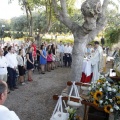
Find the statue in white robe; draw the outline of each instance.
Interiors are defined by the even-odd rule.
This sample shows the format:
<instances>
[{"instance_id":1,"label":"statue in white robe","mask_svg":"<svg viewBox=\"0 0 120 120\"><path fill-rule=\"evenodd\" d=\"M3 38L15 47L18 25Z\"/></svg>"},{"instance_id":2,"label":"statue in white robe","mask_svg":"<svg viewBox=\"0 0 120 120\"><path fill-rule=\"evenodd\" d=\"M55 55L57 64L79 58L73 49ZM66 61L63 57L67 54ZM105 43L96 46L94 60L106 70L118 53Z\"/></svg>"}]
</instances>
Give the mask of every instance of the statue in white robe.
<instances>
[{"instance_id":1,"label":"statue in white robe","mask_svg":"<svg viewBox=\"0 0 120 120\"><path fill-rule=\"evenodd\" d=\"M90 60L91 60L92 70L93 75L92 80L92 82L94 82L98 80L99 78L100 73L99 72L99 64L100 58L100 54L98 49L96 49L94 55L92 56Z\"/></svg>"},{"instance_id":2,"label":"statue in white robe","mask_svg":"<svg viewBox=\"0 0 120 120\"><path fill-rule=\"evenodd\" d=\"M103 58L103 50L101 46L99 45L97 49L98 49L99 53L99 69L98 67L99 72L102 72L103 70L103 66L104 68L103 63L104 65Z\"/></svg>"}]
</instances>

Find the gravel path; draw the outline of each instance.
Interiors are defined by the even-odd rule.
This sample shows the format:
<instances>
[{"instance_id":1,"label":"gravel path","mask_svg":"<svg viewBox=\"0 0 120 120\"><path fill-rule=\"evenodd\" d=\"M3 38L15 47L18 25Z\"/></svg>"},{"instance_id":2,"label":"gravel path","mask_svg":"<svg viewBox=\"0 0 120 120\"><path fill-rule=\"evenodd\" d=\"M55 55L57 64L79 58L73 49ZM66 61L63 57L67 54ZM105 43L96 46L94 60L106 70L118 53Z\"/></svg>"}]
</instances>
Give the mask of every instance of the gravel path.
<instances>
[{"instance_id":1,"label":"gravel path","mask_svg":"<svg viewBox=\"0 0 120 120\"><path fill-rule=\"evenodd\" d=\"M34 73L34 77L33 75L34 81L32 82L27 82L26 85L22 86L19 86L19 89L14 91L9 94L5 104L9 109L15 111L20 118L22 120L49 120L50 118L56 103L52 98L53 95L56 94L60 95L62 90L66 87L66 83L69 79L70 81L70 68L58 68L50 72L45 72L47 73L43 75L38 73L36 70Z\"/></svg>"}]
</instances>

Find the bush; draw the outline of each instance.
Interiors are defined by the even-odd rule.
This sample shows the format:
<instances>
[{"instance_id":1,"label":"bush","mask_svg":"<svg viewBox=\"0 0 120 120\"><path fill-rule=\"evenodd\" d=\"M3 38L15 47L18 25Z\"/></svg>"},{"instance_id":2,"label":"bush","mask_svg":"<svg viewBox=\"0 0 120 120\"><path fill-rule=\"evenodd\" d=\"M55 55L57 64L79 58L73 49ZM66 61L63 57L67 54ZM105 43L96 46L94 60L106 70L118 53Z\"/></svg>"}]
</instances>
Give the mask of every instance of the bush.
<instances>
[{"instance_id":1,"label":"bush","mask_svg":"<svg viewBox=\"0 0 120 120\"><path fill-rule=\"evenodd\" d=\"M60 39L56 41L58 42L62 41L64 43L73 43L75 41L72 39ZM48 39L44 38L43 37L42 41L47 41L49 44L50 40L51 42L55 42L55 39L51 39L47 38Z\"/></svg>"}]
</instances>

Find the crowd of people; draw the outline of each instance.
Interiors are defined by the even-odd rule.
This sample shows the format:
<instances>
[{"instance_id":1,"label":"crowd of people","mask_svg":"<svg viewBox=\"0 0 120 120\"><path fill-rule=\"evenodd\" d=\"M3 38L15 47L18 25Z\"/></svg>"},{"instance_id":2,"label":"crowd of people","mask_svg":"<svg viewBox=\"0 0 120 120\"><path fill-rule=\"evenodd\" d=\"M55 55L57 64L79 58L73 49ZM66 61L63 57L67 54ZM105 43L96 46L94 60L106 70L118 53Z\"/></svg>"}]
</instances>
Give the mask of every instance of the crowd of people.
<instances>
[{"instance_id":1,"label":"crowd of people","mask_svg":"<svg viewBox=\"0 0 120 120\"><path fill-rule=\"evenodd\" d=\"M7 82L10 91L15 91L13 90L18 89L18 87L16 83L17 81L18 80L21 85L24 85L25 83L25 75L27 72L27 80L29 81L33 81L33 76L32 74L36 68L41 74L45 74L47 71L50 72L56 68L60 66L61 67L70 67L72 62L72 44L63 44L61 40L59 44L57 44L44 42L39 46L36 45L35 41L31 42L32 41L26 41L26 42L20 45L15 44L11 45L7 44L5 46L1 46L0 49L0 80Z\"/></svg>"},{"instance_id":2,"label":"crowd of people","mask_svg":"<svg viewBox=\"0 0 120 120\"><path fill-rule=\"evenodd\" d=\"M53 70L58 67L71 67L72 61L72 53L73 45L68 43L67 44L63 44L61 40L59 44L57 44L44 42L39 46L35 45L35 41L31 42L32 41L26 41L26 42L20 45L14 45L7 44L4 46L0 46L0 111L5 109L5 110L8 114L12 114L12 116L16 117L16 120L19 120L18 116L12 111L3 106L2 105L6 99L7 95L7 93L10 93L10 91L15 91L13 90L18 89L17 82L22 85L25 85L25 75L27 72L27 79L29 82L33 81L33 75L32 75L35 69L36 69L40 72L38 73L44 74ZM93 82L99 78L99 74L103 68L102 63L103 65L103 53L109 54L108 53L108 51L100 46L98 41L95 41L93 47L90 43L86 46L85 53L84 57L86 57L91 60L91 65L93 74L92 81ZM120 52L119 48L117 48L112 55L114 58ZM2 113L3 112L0 112L0 117ZM8 85L8 89L7 91L7 87Z\"/></svg>"}]
</instances>

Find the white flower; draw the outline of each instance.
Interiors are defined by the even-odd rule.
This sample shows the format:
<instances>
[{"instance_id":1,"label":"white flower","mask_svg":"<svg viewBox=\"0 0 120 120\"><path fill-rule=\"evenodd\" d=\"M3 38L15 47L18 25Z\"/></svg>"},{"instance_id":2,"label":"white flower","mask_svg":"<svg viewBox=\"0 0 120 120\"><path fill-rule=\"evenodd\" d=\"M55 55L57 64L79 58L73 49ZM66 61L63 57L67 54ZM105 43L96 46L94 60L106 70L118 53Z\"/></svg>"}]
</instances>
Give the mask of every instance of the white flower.
<instances>
[{"instance_id":1,"label":"white flower","mask_svg":"<svg viewBox=\"0 0 120 120\"><path fill-rule=\"evenodd\" d=\"M96 83L99 85L100 85L100 82Z\"/></svg>"},{"instance_id":2,"label":"white flower","mask_svg":"<svg viewBox=\"0 0 120 120\"><path fill-rule=\"evenodd\" d=\"M112 103L114 101L111 99L108 100Z\"/></svg>"},{"instance_id":3,"label":"white flower","mask_svg":"<svg viewBox=\"0 0 120 120\"><path fill-rule=\"evenodd\" d=\"M108 104L107 100L105 103L106 104Z\"/></svg>"},{"instance_id":4,"label":"white flower","mask_svg":"<svg viewBox=\"0 0 120 120\"><path fill-rule=\"evenodd\" d=\"M115 105L114 108L117 110L119 110L119 106Z\"/></svg>"},{"instance_id":5,"label":"white flower","mask_svg":"<svg viewBox=\"0 0 120 120\"><path fill-rule=\"evenodd\" d=\"M90 87L88 89L90 92L92 88Z\"/></svg>"},{"instance_id":6,"label":"white flower","mask_svg":"<svg viewBox=\"0 0 120 120\"><path fill-rule=\"evenodd\" d=\"M100 100L99 103L102 104L103 102L103 100Z\"/></svg>"},{"instance_id":7,"label":"white flower","mask_svg":"<svg viewBox=\"0 0 120 120\"><path fill-rule=\"evenodd\" d=\"M104 87L107 85L104 83L103 86Z\"/></svg>"},{"instance_id":8,"label":"white flower","mask_svg":"<svg viewBox=\"0 0 120 120\"><path fill-rule=\"evenodd\" d=\"M71 108L69 106L64 109L67 111Z\"/></svg>"},{"instance_id":9,"label":"white flower","mask_svg":"<svg viewBox=\"0 0 120 120\"><path fill-rule=\"evenodd\" d=\"M96 84L97 82L98 81L93 82Z\"/></svg>"},{"instance_id":10,"label":"white flower","mask_svg":"<svg viewBox=\"0 0 120 120\"><path fill-rule=\"evenodd\" d=\"M118 91L114 88L111 90L114 92Z\"/></svg>"},{"instance_id":11,"label":"white flower","mask_svg":"<svg viewBox=\"0 0 120 120\"><path fill-rule=\"evenodd\" d=\"M113 112L113 109L111 107L110 112Z\"/></svg>"},{"instance_id":12,"label":"white flower","mask_svg":"<svg viewBox=\"0 0 120 120\"><path fill-rule=\"evenodd\" d=\"M108 81L106 81L106 84L108 84Z\"/></svg>"},{"instance_id":13,"label":"white flower","mask_svg":"<svg viewBox=\"0 0 120 120\"><path fill-rule=\"evenodd\" d=\"M99 90L99 91L103 91L101 87Z\"/></svg>"},{"instance_id":14,"label":"white flower","mask_svg":"<svg viewBox=\"0 0 120 120\"><path fill-rule=\"evenodd\" d=\"M109 91L112 91L111 87L107 87L108 92Z\"/></svg>"},{"instance_id":15,"label":"white flower","mask_svg":"<svg viewBox=\"0 0 120 120\"><path fill-rule=\"evenodd\" d=\"M111 84L109 83L106 85L111 86Z\"/></svg>"},{"instance_id":16,"label":"white flower","mask_svg":"<svg viewBox=\"0 0 120 120\"><path fill-rule=\"evenodd\" d=\"M105 99L108 99L108 96L106 96Z\"/></svg>"}]
</instances>

